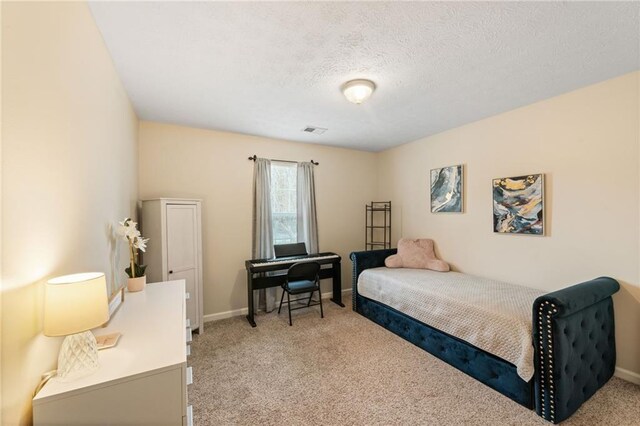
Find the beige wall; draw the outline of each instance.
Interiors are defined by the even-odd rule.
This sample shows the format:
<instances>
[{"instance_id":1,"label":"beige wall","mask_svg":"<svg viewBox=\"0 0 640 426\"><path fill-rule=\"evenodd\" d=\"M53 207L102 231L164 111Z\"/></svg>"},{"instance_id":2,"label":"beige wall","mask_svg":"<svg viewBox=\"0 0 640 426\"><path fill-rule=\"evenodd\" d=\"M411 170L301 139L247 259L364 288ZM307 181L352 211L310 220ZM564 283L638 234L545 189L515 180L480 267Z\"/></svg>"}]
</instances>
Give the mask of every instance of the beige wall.
<instances>
[{"instance_id":1,"label":"beige wall","mask_svg":"<svg viewBox=\"0 0 640 426\"><path fill-rule=\"evenodd\" d=\"M640 374L640 291L638 261L639 257L639 139L640 117L638 89L640 73L633 73L410 143L381 153L379 159L379 198L394 201L395 237L434 237L440 255L458 270L547 290L552 290L603 275L611 276L621 281L622 289L615 297L618 366ZM523 175L528 173L544 173L546 180L546 203L547 237L492 234L492 178ZM429 169L460 163L465 164L465 214L431 214L429 204Z\"/></svg>"},{"instance_id":2,"label":"beige wall","mask_svg":"<svg viewBox=\"0 0 640 426\"><path fill-rule=\"evenodd\" d=\"M186 197L203 199L204 314L218 314L247 307L244 260L251 258L252 192L253 164L247 158L254 154L262 157L303 161L315 160L321 163L315 168L320 250L338 252L343 258L343 288L349 287L351 274L348 253L363 248L364 205L375 197L376 154L314 145L288 142L238 134L189 128L141 121L139 136L139 192L142 199L161 197ZM330 283L325 283L322 291L330 291Z\"/></svg>"},{"instance_id":3,"label":"beige wall","mask_svg":"<svg viewBox=\"0 0 640 426\"><path fill-rule=\"evenodd\" d=\"M2 32L1 28L2 18L2 8L0 4L0 426L3 422L2 421L3 404L2 397L1 373L2 359L2 291L3 287L2 282L3 281L2 274L2 198L2 134L3 136L2 127L2 70Z\"/></svg>"},{"instance_id":4,"label":"beige wall","mask_svg":"<svg viewBox=\"0 0 640 426\"><path fill-rule=\"evenodd\" d=\"M137 194L137 120L88 8L85 3L12 3L2 2L2 245L5 249L2 254L2 424L7 425L28 424L31 418L30 405L31 395L42 373L55 367L60 339L42 336L42 304L43 282L52 276L83 271L105 271L111 284L115 277L122 283L125 259L117 259L109 225L134 211Z\"/></svg>"}]
</instances>

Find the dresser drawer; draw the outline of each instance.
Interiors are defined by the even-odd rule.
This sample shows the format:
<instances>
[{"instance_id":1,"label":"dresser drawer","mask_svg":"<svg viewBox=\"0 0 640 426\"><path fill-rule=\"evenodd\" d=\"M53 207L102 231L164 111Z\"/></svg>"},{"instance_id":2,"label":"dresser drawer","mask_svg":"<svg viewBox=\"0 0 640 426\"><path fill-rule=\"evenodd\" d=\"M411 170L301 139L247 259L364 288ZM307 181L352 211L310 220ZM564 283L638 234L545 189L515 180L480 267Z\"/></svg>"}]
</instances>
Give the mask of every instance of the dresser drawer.
<instances>
[{"instance_id":1,"label":"dresser drawer","mask_svg":"<svg viewBox=\"0 0 640 426\"><path fill-rule=\"evenodd\" d=\"M33 405L34 426L48 426L63 425L68 426L105 425L135 425L173 426L180 424L184 413L185 395L182 368L173 369L91 389L72 392L49 401L38 401Z\"/></svg>"}]
</instances>

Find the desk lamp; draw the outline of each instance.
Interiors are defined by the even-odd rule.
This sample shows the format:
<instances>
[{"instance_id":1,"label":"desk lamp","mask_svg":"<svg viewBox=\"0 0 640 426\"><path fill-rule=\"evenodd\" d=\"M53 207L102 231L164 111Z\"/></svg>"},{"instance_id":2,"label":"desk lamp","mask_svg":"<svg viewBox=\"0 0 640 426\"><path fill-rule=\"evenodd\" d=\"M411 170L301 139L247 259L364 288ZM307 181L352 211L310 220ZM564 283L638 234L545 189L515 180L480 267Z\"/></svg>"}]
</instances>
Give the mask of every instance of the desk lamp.
<instances>
[{"instance_id":1,"label":"desk lamp","mask_svg":"<svg viewBox=\"0 0 640 426\"><path fill-rule=\"evenodd\" d=\"M58 378L64 381L70 381L90 374L97 370L99 364L96 340L90 330L107 322L109 318L107 293L104 273L82 273L59 277L49 280L46 285L44 320L44 335L49 336L66 336L59 353L57 374Z\"/></svg>"}]
</instances>

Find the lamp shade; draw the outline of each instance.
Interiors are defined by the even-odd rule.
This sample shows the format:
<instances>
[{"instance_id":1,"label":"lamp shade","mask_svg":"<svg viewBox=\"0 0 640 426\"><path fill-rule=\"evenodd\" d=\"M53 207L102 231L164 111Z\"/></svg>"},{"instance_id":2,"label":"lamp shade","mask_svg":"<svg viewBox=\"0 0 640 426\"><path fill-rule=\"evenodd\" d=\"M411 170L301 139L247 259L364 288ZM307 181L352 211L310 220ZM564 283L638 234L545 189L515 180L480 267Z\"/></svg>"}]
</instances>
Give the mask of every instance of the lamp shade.
<instances>
[{"instance_id":1,"label":"lamp shade","mask_svg":"<svg viewBox=\"0 0 640 426\"><path fill-rule=\"evenodd\" d=\"M46 285L44 319L44 334L48 336L64 336L78 333L89 330L105 323L109 320L108 302L105 277L103 273L83 273L59 277L49 280Z\"/></svg>"}]
</instances>

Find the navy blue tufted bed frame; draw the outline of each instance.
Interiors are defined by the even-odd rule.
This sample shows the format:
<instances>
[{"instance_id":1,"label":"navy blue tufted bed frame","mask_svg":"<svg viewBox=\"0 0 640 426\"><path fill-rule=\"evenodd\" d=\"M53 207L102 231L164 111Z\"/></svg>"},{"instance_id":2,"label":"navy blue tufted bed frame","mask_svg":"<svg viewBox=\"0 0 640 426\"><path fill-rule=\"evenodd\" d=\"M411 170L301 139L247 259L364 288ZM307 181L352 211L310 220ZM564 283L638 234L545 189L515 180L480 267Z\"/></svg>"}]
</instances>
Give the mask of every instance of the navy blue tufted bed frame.
<instances>
[{"instance_id":1,"label":"navy blue tufted bed frame","mask_svg":"<svg viewBox=\"0 0 640 426\"><path fill-rule=\"evenodd\" d=\"M366 269L383 266L385 258L396 253L396 249L350 253L353 264L352 297L353 309L359 313L446 362L524 406L536 410L537 414L553 423L558 423L572 415L577 409L611 378L614 372L616 358L613 307L611 295L619 290L618 281L605 277L599 278L543 295L533 303L533 334L536 372L532 381L526 382L518 376L514 365L463 341L427 325L390 307L359 295L357 291L357 276Z\"/></svg>"}]
</instances>

